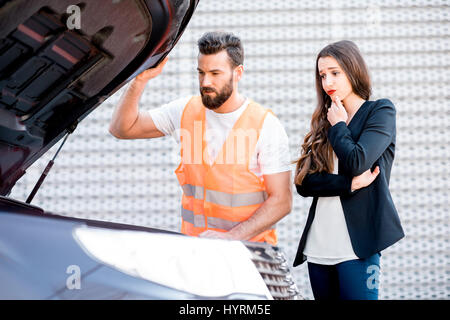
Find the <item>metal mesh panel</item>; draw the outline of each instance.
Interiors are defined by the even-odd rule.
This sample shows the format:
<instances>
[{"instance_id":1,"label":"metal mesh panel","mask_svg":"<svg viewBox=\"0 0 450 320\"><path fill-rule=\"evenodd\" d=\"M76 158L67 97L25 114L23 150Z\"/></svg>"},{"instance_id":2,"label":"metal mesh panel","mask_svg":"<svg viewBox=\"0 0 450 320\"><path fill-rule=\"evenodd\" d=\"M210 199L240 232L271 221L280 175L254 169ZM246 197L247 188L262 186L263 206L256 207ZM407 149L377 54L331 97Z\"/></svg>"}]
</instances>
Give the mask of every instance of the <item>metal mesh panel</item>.
<instances>
[{"instance_id":1,"label":"metal mesh panel","mask_svg":"<svg viewBox=\"0 0 450 320\"><path fill-rule=\"evenodd\" d=\"M196 40L206 31L220 29L234 32L242 38L245 50L245 74L241 84L241 92L274 111L284 125L289 136L292 160L298 156L298 149L308 128L315 101L314 76L315 55L326 44L343 38L355 41L362 51L371 72L374 90L373 99L390 98L397 107L397 150L391 178L391 191L406 233L405 239L382 252L380 299L450 299L450 233L449 204L450 80L449 1L342 1L286 1L203 0L160 77L148 83L140 107L150 109L182 96L197 93L196 61L197 53ZM108 126L114 106L122 93L122 89L86 118L64 146L50 175L35 198L34 203L56 213L79 217L142 225L178 231L180 227L179 213L181 190L173 172L177 165L177 147L171 138L166 137L153 140L119 141L108 134ZM279 243L291 266L306 219L311 199L305 199L295 194L293 212L278 224ZM57 145L28 170L28 174L19 181L11 194L13 198L25 199L48 161L56 150ZM302 296L312 298L305 264L291 271Z\"/></svg>"}]
</instances>

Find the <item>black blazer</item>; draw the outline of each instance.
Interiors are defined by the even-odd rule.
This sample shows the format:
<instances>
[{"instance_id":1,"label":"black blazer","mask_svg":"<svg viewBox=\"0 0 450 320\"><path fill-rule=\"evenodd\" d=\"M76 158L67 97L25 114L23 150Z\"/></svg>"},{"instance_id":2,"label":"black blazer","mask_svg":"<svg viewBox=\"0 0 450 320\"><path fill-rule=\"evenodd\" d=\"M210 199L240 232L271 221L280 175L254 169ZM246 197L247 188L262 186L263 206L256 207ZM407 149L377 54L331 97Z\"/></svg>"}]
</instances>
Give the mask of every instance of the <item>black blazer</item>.
<instances>
[{"instance_id":1,"label":"black blazer","mask_svg":"<svg viewBox=\"0 0 450 320\"><path fill-rule=\"evenodd\" d=\"M386 98L375 101L367 101L363 103L347 126L345 122L340 122L329 128L328 133L328 138L336 155L339 159L338 174L323 173L307 174L301 185L296 185L297 192L304 197L312 196L313 200L294 262L294 267L304 262L306 258L303 252L306 243L307 235L313 221L318 197L340 196L342 206L349 234L354 252L360 258L366 258L388 247L405 236L395 207L388 188L392 164L394 159L396 132L396 111L392 102ZM352 177L359 175L370 168L374 169L378 164L380 172L376 179L367 187L351 192Z\"/></svg>"}]
</instances>

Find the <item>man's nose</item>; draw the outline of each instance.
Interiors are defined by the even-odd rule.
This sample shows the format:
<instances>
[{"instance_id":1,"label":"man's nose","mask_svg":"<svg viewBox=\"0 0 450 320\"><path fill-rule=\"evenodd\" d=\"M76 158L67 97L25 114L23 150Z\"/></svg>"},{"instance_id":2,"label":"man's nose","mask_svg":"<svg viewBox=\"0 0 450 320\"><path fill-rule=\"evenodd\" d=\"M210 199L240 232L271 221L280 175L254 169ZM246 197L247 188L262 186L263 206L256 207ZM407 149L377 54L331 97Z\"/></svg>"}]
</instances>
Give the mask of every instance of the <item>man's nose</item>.
<instances>
[{"instance_id":1,"label":"man's nose","mask_svg":"<svg viewBox=\"0 0 450 320\"><path fill-rule=\"evenodd\" d=\"M211 79L208 75L204 75L201 80L201 86L203 87L207 87L211 86Z\"/></svg>"}]
</instances>

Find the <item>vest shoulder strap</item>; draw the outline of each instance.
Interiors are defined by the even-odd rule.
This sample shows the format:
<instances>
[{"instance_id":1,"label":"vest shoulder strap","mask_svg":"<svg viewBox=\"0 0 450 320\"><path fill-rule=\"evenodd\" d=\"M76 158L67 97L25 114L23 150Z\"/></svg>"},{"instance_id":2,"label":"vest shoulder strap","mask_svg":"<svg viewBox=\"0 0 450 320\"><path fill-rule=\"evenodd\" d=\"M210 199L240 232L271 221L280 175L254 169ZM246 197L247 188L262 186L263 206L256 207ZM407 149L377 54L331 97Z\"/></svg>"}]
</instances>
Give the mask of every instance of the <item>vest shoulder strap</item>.
<instances>
[{"instance_id":1,"label":"vest shoulder strap","mask_svg":"<svg viewBox=\"0 0 450 320\"><path fill-rule=\"evenodd\" d=\"M255 102L251 100L247 108L246 112L246 116L242 125L243 128L248 129L253 128L251 129L261 130L265 119L269 112L270 113L274 114L273 113L270 109L266 108Z\"/></svg>"},{"instance_id":2,"label":"vest shoulder strap","mask_svg":"<svg viewBox=\"0 0 450 320\"><path fill-rule=\"evenodd\" d=\"M181 118L181 126L182 128L186 128L195 121L200 121L203 119L204 115L204 107L200 96L193 96L188 102L185 107Z\"/></svg>"}]
</instances>

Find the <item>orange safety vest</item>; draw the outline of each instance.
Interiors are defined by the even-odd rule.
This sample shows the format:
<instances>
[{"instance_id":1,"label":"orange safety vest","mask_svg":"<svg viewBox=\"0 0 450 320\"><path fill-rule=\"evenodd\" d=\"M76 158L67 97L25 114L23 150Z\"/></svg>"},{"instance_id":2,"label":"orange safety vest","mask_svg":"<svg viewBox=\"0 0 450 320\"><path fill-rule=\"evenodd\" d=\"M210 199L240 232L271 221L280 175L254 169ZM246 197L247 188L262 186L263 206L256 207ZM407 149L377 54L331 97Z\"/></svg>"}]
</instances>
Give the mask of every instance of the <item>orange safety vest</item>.
<instances>
[{"instance_id":1,"label":"orange safety vest","mask_svg":"<svg viewBox=\"0 0 450 320\"><path fill-rule=\"evenodd\" d=\"M256 143L266 115L271 111L251 101L243 113L236 122L212 165L209 160L206 141L204 137L205 129L205 109L199 95L189 101L182 114L180 134L181 144L181 163L175 171L179 182L183 190L181 214L182 218L181 232L188 235L196 236L208 229L222 232L226 232L241 222L247 220L262 204L267 198L264 183L252 172L248 168L251 157L255 150ZM275 226L249 240L257 242L266 242L276 246L277 240Z\"/></svg>"}]
</instances>

